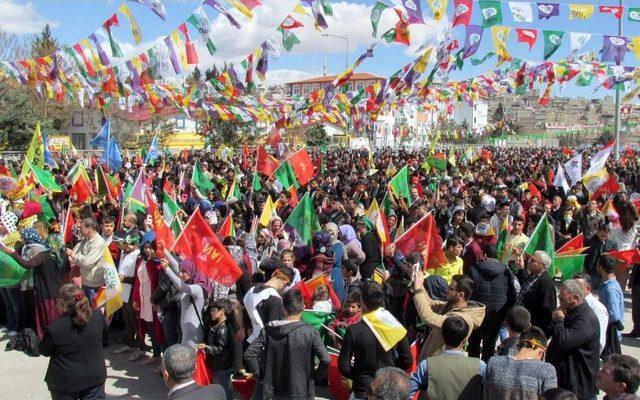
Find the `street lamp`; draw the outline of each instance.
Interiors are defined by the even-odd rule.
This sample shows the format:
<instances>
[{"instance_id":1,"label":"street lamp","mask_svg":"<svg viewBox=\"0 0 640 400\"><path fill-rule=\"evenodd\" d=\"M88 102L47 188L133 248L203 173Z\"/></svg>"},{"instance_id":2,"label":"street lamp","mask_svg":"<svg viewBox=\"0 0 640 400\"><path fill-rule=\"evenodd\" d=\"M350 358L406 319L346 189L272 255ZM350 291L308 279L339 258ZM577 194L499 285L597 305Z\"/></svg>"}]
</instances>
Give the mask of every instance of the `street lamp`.
<instances>
[{"instance_id":1,"label":"street lamp","mask_svg":"<svg viewBox=\"0 0 640 400\"><path fill-rule=\"evenodd\" d=\"M348 37L337 35L324 33L320 36L327 37L332 37L342 39L346 41L346 54L345 65L345 69L348 69L349 55L349 41Z\"/></svg>"}]
</instances>

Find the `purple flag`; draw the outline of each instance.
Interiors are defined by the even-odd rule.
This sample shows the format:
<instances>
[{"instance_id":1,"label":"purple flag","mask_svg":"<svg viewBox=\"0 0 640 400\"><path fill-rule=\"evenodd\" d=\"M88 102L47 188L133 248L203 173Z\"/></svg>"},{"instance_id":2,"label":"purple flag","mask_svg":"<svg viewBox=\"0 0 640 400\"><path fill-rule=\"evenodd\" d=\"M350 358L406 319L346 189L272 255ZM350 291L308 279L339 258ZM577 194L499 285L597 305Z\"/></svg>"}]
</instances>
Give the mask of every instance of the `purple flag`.
<instances>
[{"instance_id":1,"label":"purple flag","mask_svg":"<svg viewBox=\"0 0 640 400\"><path fill-rule=\"evenodd\" d=\"M542 18L548 19L553 16L559 16L559 3L537 3L538 15L538 19L544 19Z\"/></svg>"},{"instance_id":2,"label":"purple flag","mask_svg":"<svg viewBox=\"0 0 640 400\"><path fill-rule=\"evenodd\" d=\"M257 63L256 67L256 71L261 80L265 80L268 69L268 43L264 42L261 46L263 50L261 55Z\"/></svg>"},{"instance_id":3,"label":"purple flag","mask_svg":"<svg viewBox=\"0 0 640 400\"><path fill-rule=\"evenodd\" d=\"M169 51L170 58L174 71L177 75L181 73L181 68L180 63L177 57L176 49L172 40L170 36L164 37L164 41Z\"/></svg>"},{"instance_id":4,"label":"purple flag","mask_svg":"<svg viewBox=\"0 0 640 400\"><path fill-rule=\"evenodd\" d=\"M422 13L420 1L418 0L402 0L402 3L408 15L408 20L409 24L424 24L424 21Z\"/></svg>"},{"instance_id":5,"label":"purple flag","mask_svg":"<svg viewBox=\"0 0 640 400\"><path fill-rule=\"evenodd\" d=\"M466 35L465 42L464 46L462 50L462 59L465 59L474 55L477 51L480 45L482 39L483 31L483 27L478 25L466 25Z\"/></svg>"},{"instance_id":6,"label":"purple flag","mask_svg":"<svg viewBox=\"0 0 640 400\"><path fill-rule=\"evenodd\" d=\"M320 5L319 0L304 0L304 2L308 4L311 8L314 19L317 26L322 28L327 30L328 26L324 17L320 9L321 3Z\"/></svg>"},{"instance_id":7,"label":"purple flag","mask_svg":"<svg viewBox=\"0 0 640 400\"><path fill-rule=\"evenodd\" d=\"M241 29L241 26L235 18L227 11L225 7L220 4L217 0L204 0L204 4L206 4L218 11L220 13L224 15L228 19L230 23L238 29Z\"/></svg>"},{"instance_id":8,"label":"purple flag","mask_svg":"<svg viewBox=\"0 0 640 400\"><path fill-rule=\"evenodd\" d=\"M110 62L108 57L107 55L101 46L101 45L98 39L95 34L96 33L93 33L89 35L89 37L94 43L96 47L100 60L100 61L103 65L107 67L110 66Z\"/></svg>"},{"instance_id":9,"label":"purple flag","mask_svg":"<svg viewBox=\"0 0 640 400\"><path fill-rule=\"evenodd\" d=\"M601 62L614 62L618 65L622 63L626 54L628 50L628 41L627 37L623 36L603 35L603 46L600 51L601 55Z\"/></svg>"}]
</instances>

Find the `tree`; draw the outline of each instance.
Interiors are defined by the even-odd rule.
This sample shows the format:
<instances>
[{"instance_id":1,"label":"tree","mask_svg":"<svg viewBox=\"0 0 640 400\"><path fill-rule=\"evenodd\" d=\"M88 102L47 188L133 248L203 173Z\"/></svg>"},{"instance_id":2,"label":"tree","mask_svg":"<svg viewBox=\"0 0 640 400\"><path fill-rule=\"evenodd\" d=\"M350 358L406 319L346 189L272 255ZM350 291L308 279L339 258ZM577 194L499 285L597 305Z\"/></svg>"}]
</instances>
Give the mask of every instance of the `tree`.
<instances>
[{"instance_id":1,"label":"tree","mask_svg":"<svg viewBox=\"0 0 640 400\"><path fill-rule=\"evenodd\" d=\"M12 34L0 29L0 60L5 60L10 61L28 58L30 54L30 43L28 39L23 36Z\"/></svg>"},{"instance_id":2,"label":"tree","mask_svg":"<svg viewBox=\"0 0 640 400\"><path fill-rule=\"evenodd\" d=\"M137 137L137 148L146 149L150 147L152 141L156 134L158 135L158 143L159 147L164 147L169 138L174 134L176 125L174 121L170 121L164 120L158 117L155 117L149 120L149 124L144 129L145 133Z\"/></svg>"},{"instance_id":3,"label":"tree","mask_svg":"<svg viewBox=\"0 0 640 400\"><path fill-rule=\"evenodd\" d=\"M56 39L52 35L49 24L46 24L42 32L35 39L32 44L31 50L31 54L33 58L49 56L54 53L58 48L58 43Z\"/></svg>"},{"instance_id":4,"label":"tree","mask_svg":"<svg viewBox=\"0 0 640 400\"><path fill-rule=\"evenodd\" d=\"M71 118L71 114L77 106L53 101L47 98L43 100L33 87L22 85L14 79L0 78L0 132L0 150L26 150L33 134L34 128L38 122L45 133L59 130L66 126ZM50 28L46 26L41 34L37 37L27 46L18 37L5 33L0 33L0 55L6 55L18 58L48 55L55 51L58 42L51 36Z\"/></svg>"},{"instance_id":5,"label":"tree","mask_svg":"<svg viewBox=\"0 0 640 400\"><path fill-rule=\"evenodd\" d=\"M305 133L306 139L306 144L309 146L322 146L328 144L329 140L324 124L318 123L312 126L307 129Z\"/></svg>"},{"instance_id":6,"label":"tree","mask_svg":"<svg viewBox=\"0 0 640 400\"><path fill-rule=\"evenodd\" d=\"M202 74L198 67L196 66L190 75L185 79L185 83L189 86L195 86L201 83L202 83Z\"/></svg>"}]
</instances>

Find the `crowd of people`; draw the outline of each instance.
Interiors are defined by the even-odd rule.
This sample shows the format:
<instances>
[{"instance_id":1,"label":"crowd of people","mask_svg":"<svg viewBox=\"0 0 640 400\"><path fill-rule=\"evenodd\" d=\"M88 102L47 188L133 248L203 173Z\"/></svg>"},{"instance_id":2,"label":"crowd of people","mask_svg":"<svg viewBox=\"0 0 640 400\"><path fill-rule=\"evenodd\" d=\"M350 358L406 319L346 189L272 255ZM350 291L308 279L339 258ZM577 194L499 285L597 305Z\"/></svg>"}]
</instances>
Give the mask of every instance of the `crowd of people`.
<instances>
[{"instance_id":1,"label":"crowd of people","mask_svg":"<svg viewBox=\"0 0 640 400\"><path fill-rule=\"evenodd\" d=\"M38 353L52 358L45 379L53 399L104 399L106 372L103 346L119 342L115 354L127 354L129 363L141 362L163 374L171 399L232 399L238 395L237 382L254 382L254 399L312 399L322 385L338 398L346 393L336 388L350 382L345 392L353 399L410 399L418 393L428 399L516 399L596 399L600 390L610 399L633 399L640 383L640 363L621 352L622 330L630 323L629 341L640 337L640 266L621 263L611 252L638 247L636 197L640 190L640 166L635 151L626 151L619 161L609 160L606 166L620 188L595 199L580 180L567 191L554 186L548 172L582 150L585 169L596 149L520 148L484 148L478 157L465 157L462 150L452 151L445 169L428 168L427 153L385 148L374 153L342 149L312 153L316 170L313 179L298 188L284 188L271 176L256 174L255 155L194 151L162 156L151 166L129 158L116 174L122 184L118 196L96 194L82 203L69 193L73 166L83 162L91 174L99 168L97 158L74 159L62 154L51 174L65 190L56 194L35 185L36 196L0 201L0 232L4 252L33 274L18 285L1 287L6 335L26 342L32 327ZM168 194L179 207L185 221L196 209L201 212L243 274L230 286L211 279L192 259L181 258L159 244L150 213L131 206L121 194L140 177L161 208ZM543 217L548 220L555 250L580 234L584 235L584 267L563 281L554 271L554 255L540 249L525 255L525 249ZM427 239L441 238L443 259L437 266L425 268L428 255L419 242L411 253L405 254L393 243L430 213L438 231L426 233ZM122 307L108 319L95 306L104 281L105 248L115 262L121 284ZM321 228L305 243L287 222L302 196L309 196ZM395 195L389 185L394 174L407 165L410 198ZM383 239L369 216L373 202L385 205L384 225L389 237ZM213 186L206 193L190 179L196 163ZM624 293L631 290L633 321L625 321ZM204 386L194 383L194 373L202 374L202 365L212 377ZM263 225L257 222L272 199L276 209ZM220 234L222 224L231 220L233 234ZM309 323L308 315L328 317L323 323ZM65 209L73 214L74 227L66 226ZM45 208L50 207L56 216L45 216ZM236 186L239 194L227 195Z\"/></svg>"}]
</instances>

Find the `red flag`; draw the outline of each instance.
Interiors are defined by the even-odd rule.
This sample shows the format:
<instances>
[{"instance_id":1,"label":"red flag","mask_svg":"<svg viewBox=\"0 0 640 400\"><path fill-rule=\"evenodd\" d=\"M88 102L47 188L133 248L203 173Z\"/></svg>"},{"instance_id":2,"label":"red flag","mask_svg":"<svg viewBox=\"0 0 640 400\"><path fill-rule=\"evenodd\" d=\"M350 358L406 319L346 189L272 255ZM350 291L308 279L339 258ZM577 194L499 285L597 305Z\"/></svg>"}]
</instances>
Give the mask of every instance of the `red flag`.
<instances>
[{"instance_id":1,"label":"red flag","mask_svg":"<svg viewBox=\"0 0 640 400\"><path fill-rule=\"evenodd\" d=\"M174 186L169 180L165 179L163 183L163 192L168 193L166 194L174 200L175 200L175 190Z\"/></svg>"},{"instance_id":2,"label":"red flag","mask_svg":"<svg viewBox=\"0 0 640 400\"><path fill-rule=\"evenodd\" d=\"M93 193L91 185L84 177L80 176L72 186L68 193L70 198L75 198L74 203L84 203L90 198Z\"/></svg>"},{"instance_id":3,"label":"red flag","mask_svg":"<svg viewBox=\"0 0 640 400\"><path fill-rule=\"evenodd\" d=\"M166 223L161 212L159 210L157 205L153 199L151 194L149 191L146 196L149 208L149 211L152 218L154 230L156 235L157 253L159 258L164 258L165 254L165 249L171 248L174 244L175 240L174 234L171 228Z\"/></svg>"},{"instance_id":4,"label":"red flag","mask_svg":"<svg viewBox=\"0 0 640 400\"><path fill-rule=\"evenodd\" d=\"M329 387L330 392L333 398L337 400L347 400L350 398L351 386L349 381L340 373L338 365L338 355L334 354L330 354L330 363L327 371L327 375Z\"/></svg>"},{"instance_id":5,"label":"red flag","mask_svg":"<svg viewBox=\"0 0 640 400\"><path fill-rule=\"evenodd\" d=\"M472 13L473 4L472 0L454 0L454 8L453 27L461 24L464 25L469 25L471 19Z\"/></svg>"},{"instance_id":6,"label":"red flag","mask_svg":"<svg viewBox=\"0 0 640 400\"><path fill-rule=\"evenodd\" d=\"M247 144L244 144L243 147L243 155L242 168L245 169L249 169L250 167L249 158L251 154L251 152Z\"/></svg>"},{"instance_id":7,"label":"red flag","mask_svg":"<svg viewBox=\"0 0 640 400\"><path fill-rule=\"evenodd\" d=\"M223 239L224 239L230 236L235 236L234 233L234 228L233 223L232 212L229 212L229 213L225 218L218 232L218 235Z\"/></svg>"},{"instance_id":8,"label":"red flag","mask_svg":"<svg viewBox=\"0 0 640 400\"><path fill-rule=\"evenodd\" d=\"M288 204L295 208L299 202L297 192L294 186L293 186L289 188L289 191L291 195L291 199L289 200Z\"/></svg>"},{"instance_id":9,"label":"red flag","mask_svg":"<svg viewBox=\"0 0 640 400\"><path fill-rule=\"evenodd\" d=\"M567 242L556 251L557 254L562 254L566 252L583 248L584 244L584 234L582 233Z\"/></svg>"},{"instance_id":10,"label":"red flag","mask_svg":"<svg viewBox=\"0 0 640 400\"><path fill-rule=\"evenodd\" d=\"M172 250L179 254L183 258L188 258L192 260L199 270L206 274L208 277L226 286L232 286L239 278L242 274L242 272L215 234L198 209L196 209L175 242Z\"/></svg>"},{"instance_id":11,"label":"red flag","mask_svg":"<svg viewBox=\"0 0 640 400\"><path fill-rule=\"evenodd\" d=\"M619 185L615 176L611 175L593 194L591 197L591 200L597 200L605 194L613 194L617 193L620 189L620 185Z\"/></svg>"},{"instance_id":12,"label":"red flag","mask_svg":"<svg viewBox=\"0 0 640 400\"><path fill-rule=\"evenodd\" d=\"M323 285L327 286L332 304L334 309L340 309L341 305L339 298L335 292L331 283L326 275L319 275L306 281L301 281L296 287L299 289L306 307L310 308L313 303L312 297L315 290L318 286Z\"/></svg>"},{"instance_id":13,"label":"red flag","mask_svg":"<svg viewBox=\"0 0 640 400\"><path fill-rule=\"evenodd\" d=\"M75 222L74 221L73 215L70 209L69 208L65 219L63 235L63 243L66 244L70 244L73 238L72 231Z\"/></svg>"},{"instance_id":14,"label":"red flag","mask_svg":"<svg viewBox=\"0 0 640 400\"><path fill-rule=\"evenodd\" d=\"M547 106L548 105L550 101L551 89L552 84L548 84L543 93L542 97L540 97L539 101L539 105L543 106Z\"/></svg>"},{"instance_id":15,"label":"red flag","mask_svg":"<svg viewBox=\"0 0 640 400\"><path fill-rule=\"evenodd\" d=\"M640 250L637 248L632 248L634 249L626 250L612 251L604 254L606 254L614 258L623 262L625 266L633 264L640 264Z\"/></svg>"},{"instance_id":16,"label":"red flag","mask_svg":"<svg viewBox=\"0 0 640 400\"><path fill-rule=\"evenodd\" d=\"M399 250L406 256L415 251L420 251L424 258L426 268L437 268L446 262L442 247L442 239L438 231L433 215L430 213L422 218L394 242L395 246Z\"/></svg>"},{"instance_id":17,"label":"red flag","mask_svg":"<svg viewBox=\"0 0 640 400\"><path fill-rule=\"evenodd\" d=\"M267 143L271 148L276 149L278 148L280 142L282 142L282 139L278 130L276 129L272 129L272 130L268 137L267 142Z\"/></svg>"},{"instance_id":18,"label":"red flag","mask_svg":"<svg viewBox=\"0 0 640 400\"><path fill-rule=\"evenodd\" d=\"M233 388L237 393L239 393L242 399L247 400L253 398L253 396L256 384L256 379L252 376L246 378L237 380L235 379L232 380Z\"/></svg>"},{"instance_id":19,"label":"red flag","mask_svg":"<svg viewBox=\"0 0 640 400\"><path fill-rule=\"evenodd\" d=\"M211 384L213 379L212 375L207 366L206 358L206 354L203 349L198 349L196 355L196 363L193 378L196 384L200 386L206 386Z\"/></svg>"},{"instance_id":20,"label":"red flag","mask_svg":"<svg viewBox=\"0 0 640 400\"><path fill-rule=\"evenodd\" d=\"M516 29L518 41L520 42L527 43L529 46L529 50L531 50L535 43L537 39L538 35L538 31L535 29L524 29L518 28Z\"/></svg>"},{"instance_id":21,"label":"red flag","mask_svg":"<svg viewBox=\"0 0 640 400\"><path fill-rule=\"evenodd\" d=\"M543 197L541 193L538 189L536 185L531 181L529 181L528 188L531 194L531 197L537 197L539 201L542 201Z\"/></svg>"},{"instance_id":22,"label":"red flag","mask_svg":"<svg viewBox=\"0 0 640 400\"><path fill-rule=\"evenodd\" d=\"M398 9L399 8L394 8L394 10L398 16L399 20L394 27L395 31L395 39L394 37L395 42L401 43L410 46L410 39L409 24L404 15L402 10Z\"/></svg>"},{"instance_id":23,"label":"red flag","mask_svg":"<svg viewBox=\"0 0 640 400\"><path fill-rule=\"evenodd\" d=\"M185 47L187 63L191 65L192 64L198 64L198 57L196 49L194 44L191 40L188 29L186 23L182 23L178 28L183 34L185 38Z\"/></svg>"},{"instance_id":24,"label":"red flag","mask_svg":"<svg viewBox=\"0 0 640 400\"><path fill-rule=\"evenodd\" d=\"M279 27L283 29L284 30L288 30L300 27L305 27L302 23L298 21L290 15L288 15L282 22Z\"/></svg>"},{"instance_id":25,"label":"red flag","mask_svg":"<svg viewBox=\"0 0 640 400\"><path fill-rule=\"evenodd\" d=\"M612 14L615 18L620 19L621 19L623 12L623 7L617 6L599 6L599 12L603 14Z\"/></svg>"},{"instance_id":26,"label":"red flag","mask_svg":"<svg viewBox=\"0 0 640 400\"><path fill-rule=\"evenodd\" d=\"M418 343L416 339L410 346L410 352L413 358L413 360L411 366L405 371L409 374L411 374L416 371L417 371L419 359L418 357L419 353L418 348Z\"/></svg>"},{"instance_id":27,"label":"red flag","mask_svg":"<svg viewBox=\"0 0 640 400\"><path fill-rule=\"evenodd\" d=\"M181 159L185 162L187 162L189 160L190 154L190 150L186 149L184 151L183 149L180 155Z\"/></svg>"},{"instance_id":28,"label":"red flag","mask_svg":"<svg viewBox=\"0 0 640 400\"><path fill-rule=\"evenodd\" d=\"M310 157L308 153L305 149L301 149L290 157L288 160L299 182L303 186L305 185L315 176L313 164Z\"/></svg>"},{"instance_id":29,"label":"red flag","mask_svg":"<svg viewBox=\"0 0 640 400\"><path fill-rule=\"evenodd\" d=\"M272 176L279 164L279 161L274 157L267 153L263 146L259 146L257 153L257 171L262 174L268 176Z\"/></svg>"}]
</instances>

